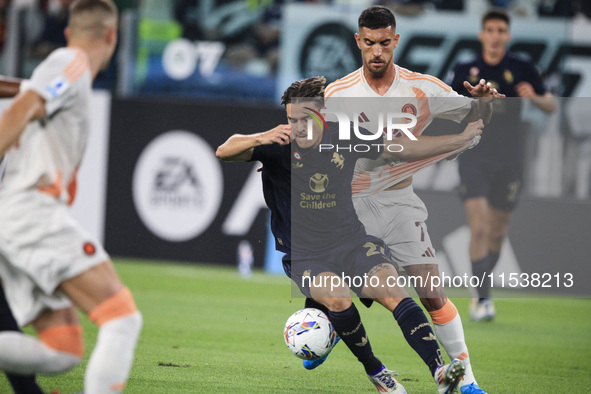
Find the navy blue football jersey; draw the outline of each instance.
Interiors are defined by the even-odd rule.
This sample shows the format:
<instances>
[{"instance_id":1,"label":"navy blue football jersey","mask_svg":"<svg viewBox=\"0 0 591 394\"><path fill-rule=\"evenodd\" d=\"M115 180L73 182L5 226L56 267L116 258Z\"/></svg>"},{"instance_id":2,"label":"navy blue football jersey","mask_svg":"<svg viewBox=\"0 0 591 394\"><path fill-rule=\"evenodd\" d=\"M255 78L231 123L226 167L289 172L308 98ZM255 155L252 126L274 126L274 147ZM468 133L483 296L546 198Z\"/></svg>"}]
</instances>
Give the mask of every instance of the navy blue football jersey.
<instances>
[{"instance_id":1,"label":"navy blue football jersey","mask_svg":"<svg viewBox=\"0 0 591 394\"><path fill-rule=\"evenodd\" d=\"M484 79L501 93L506 95L508 99L494 99L493 104L493 116L490 123L484 130L480 144L472 150L467 151L460 156L460 160L478 159L483 160L495 160L495 158L501 157L518 162L522 162L524 139L524 126L521 120L521 114L523 99L513 98L518 97L515 86L524 81L530 83L537 94L543 96L547 91L538 71L532 62L515 54L507 53L501 62L495 66L491 66L485 63L481 55L472 61L459 63L454 67L450 85L458 93L471 96L462 84L466 81L473 85Z\"/></svg>"},{"instance_id":2,"label":"navy blue football jersey","mask_svg":"<svg viewBox=\"0 0 591 394\"><path fill-rule=\"evenodd\" d=\"M364 227L357 217L352 201L352 191L351 186L356 160L363 157L375 159L382 153L372 143L381 144L383 140L373 141L360 140L351 129L351 140L339 140L338 123L328 122L328 130L324 131L320 146L332 146L332 149L323 149L319 152L319 148L299 149L296 143L292 143L291 161L292 217L292 254L294 259L325 252L332 250L337 246L366 235Z\"/></svg>"},{"instance_id":3,"label":"navy blue football jersey","mask_svg":"<svg viewBox=\"0 0 591 394\"><path fill-rule=\"evenodd\" d=\"M271 145L264 145L255 147L250 161L260 161L263 165L261 172L262 176L263 193L265 201L271 212L271 229L275 239L276 249L287 254L291 251L291 195L290 178L291 168L290 157L291 149L289 145L283 146L276 144Z\"/></svg>"},{"instance_id":4,"label":"navy blue football jersey","mask_svg":"<svg viewBox=\"0 0 591 394\"><path fill-rule=\"evenodd\" d=\"M541 95L545 94L547 90L534 64L527 59L511 53L507 53L501 62L494 66L487 65L481 55L471 61L458 63L453 70L453 78L450 83L450 86L459 93L470 97L470 95L463 85L463 81L468 81L473 85L479 82L480 79L484 79L492 84L492 87L509 97L518 97L515 86L523 81L528 82L532 85L537 94Z\"/></svg>"}]
</instances>

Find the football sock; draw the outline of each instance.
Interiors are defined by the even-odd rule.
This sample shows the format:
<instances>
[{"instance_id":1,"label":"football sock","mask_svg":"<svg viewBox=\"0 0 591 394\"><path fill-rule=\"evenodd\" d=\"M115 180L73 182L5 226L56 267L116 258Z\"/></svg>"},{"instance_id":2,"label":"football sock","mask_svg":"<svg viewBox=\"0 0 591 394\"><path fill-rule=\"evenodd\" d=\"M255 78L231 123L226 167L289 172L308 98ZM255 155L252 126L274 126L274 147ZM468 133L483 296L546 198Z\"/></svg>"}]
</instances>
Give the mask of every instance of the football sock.
<instances>
[{"instance_id":1,"label":"football sock","mask_svg":"<svg viewBox=\"0 0 591 394\"><path fill-rule=\"evenodd\" d=\"M496 266L499 259L500 255L499 253L495 253L491 251L489 251L489 256L488 254L489 262L489 272L492 272L493 270Z\"/></svg>"},{"instance_id":2,"label":"football sock","mask_svg":"<svg viewBox=\"0 0 591 394\"><path fill-rule=\"evenodd\" d=\"M487 256L481 259L476 261L472 261L472 275L478 277L481 281L482 278L490 273L489 254ZM483 282L475 289L477 293L480 300L484 299L489 298L490 294L490 279L487 277L485 277Z\"/></svg>"},{"instance_id":3,"label":"football sock","mask_svg":"<svg viewBox=\"0 0 591 394\"><path fill-rule=\"evenodd\" d=\"M474 383L476 382L471 368L468 350L465 342L462 322L459 314L454 304L448 299L445 305L439 310L429 312L432 319L434 331L436 336L448 355L452 360L458 358L463 361L466 368L464 377L462 381L462 385Z\"/></svg>"},{"instance_id":4,"label":"football sock","mask_svg":"<svg viewBox=\"0 0 591 394\"><path fill-rule=\"evenodd\" d=\"M132 366L136 344L141 330L142 317L139 311L130 315L113 319L100 326L96 344L88 363L85 374L85 394L108 393L117 393L122 391L127 381Z\"/></svg>"},{"instance_id":5,"label":"football sock","mask_svg":"<svg viewBox=\"0 0 591 394\"><path fill-rule=\"evenodd\" d=\"M304 307L307 308L313 308L318 309L325 313L328 317L329 315L329 311L327 307L317 302L311 298L306 298Z\"/></svg>"},{"instance_id":6,"label":"football sock","mask_svg":"<svg viewBox=\"0 0 591 394\"><path fill-rule=\"evenodd\" d=\"M393 312L394 317L398 323L408 343L423 360L430 370L433 376L437 367L443 365L443 362L440 349L432 329L423 311L413 299L409 297L402 300L396 307Z\"/></svg>"},{"instance_id":7,"label":"football sock","mask_svg":"<svg viewBox=\"0 0 591 394\"><path fill-rule=\"evenodd\" d=\"M50 348L40 341L32 337L19 332L10 332L0 332L0 370L9 371L18 374L30 375L36 373L54 374L64 372L74 367L80 362L81 358L72 354L58 351Z\"/></svg>"},{"instance_id":8,"label":"football sock","mask_svg":"<svg viewBox=\"0 0 591 394\"><path fill-rule=\"evenodd\" d=\"M10 383L15 394L42 394L43 392L36 382L34 375L17 375L10 373L6 373L6 376ZM17 323L6 301L2 288L0 287L0 331L11 331L18 332L20 331Z\"/></svg>"},{"instance_id":9,"label":"football sock","mask_svg":"<svg viewBox=\"0 0 591 394\"><path fill-rule=\"evenodd\" d=\"M128 288L124 288L119 292L95 307L89 314L89 318L99 326L99 330L96 343L85 372L84 393L89 394L118 393L122 392L129 376L133 362L135 349L142 327L142 315L137 309L132 295Z\"/></svg>"},{"instance_id":10,"label":"football sock","mask_svg":"<svg viewBox=\"0 0 591 394\"><path fill-rule=\"evenodd\" d=\"M382 366L381 361L374 355L364 327L361 321L360 315L354 303L347 309L340 312L329 311L329 318L335 330L342 340L363 365L367 374L375 374Z\"/></svg>"}]
</instances>

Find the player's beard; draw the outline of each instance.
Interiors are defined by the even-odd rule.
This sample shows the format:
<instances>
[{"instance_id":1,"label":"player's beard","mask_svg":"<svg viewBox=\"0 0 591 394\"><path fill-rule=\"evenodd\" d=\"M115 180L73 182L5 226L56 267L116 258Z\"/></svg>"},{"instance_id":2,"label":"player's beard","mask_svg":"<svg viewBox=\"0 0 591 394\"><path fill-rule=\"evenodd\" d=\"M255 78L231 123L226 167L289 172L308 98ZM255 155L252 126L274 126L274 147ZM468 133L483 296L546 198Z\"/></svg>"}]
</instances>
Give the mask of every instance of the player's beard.
<instances>
[{"instance_id":1,"label":"player's beard","mask_svg":"<svg viewBox=\"0 0 591 394\"><path fill-rule=\"evenodd\" d=\"M384 59L379 59L383 64L378 68L374 67L372 64L373 61L378 60L378 59L372 59L371 61L366 64L367 67L373 76L378 77L382 77L386 72L388 68L389 64L389 62L382 60Z\"/></svg>"}]
</instances>

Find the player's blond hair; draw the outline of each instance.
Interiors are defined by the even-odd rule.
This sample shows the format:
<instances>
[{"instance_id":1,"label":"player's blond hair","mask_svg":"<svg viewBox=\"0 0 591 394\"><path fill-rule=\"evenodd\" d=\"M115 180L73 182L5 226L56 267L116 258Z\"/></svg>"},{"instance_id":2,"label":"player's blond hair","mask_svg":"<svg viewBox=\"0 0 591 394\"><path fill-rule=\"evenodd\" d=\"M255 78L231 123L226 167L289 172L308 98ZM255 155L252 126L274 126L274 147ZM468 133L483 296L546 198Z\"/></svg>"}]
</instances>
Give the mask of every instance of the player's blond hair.
<instances>
[{"instance_id":1,"label":"player's blond hair","mask_svg":"<svg viewBox=\"0 0 591 394\"><path fill-rule=\"evenodd\" d=\"M118 16L118 12L114 3L110 0L76 0L71 5L69 11L69 16L68 27L70 28L71 34L76 35L84 33L90 33L97 37L101 36L109 29L117 26Z\"/></svg>"}]
</instances>

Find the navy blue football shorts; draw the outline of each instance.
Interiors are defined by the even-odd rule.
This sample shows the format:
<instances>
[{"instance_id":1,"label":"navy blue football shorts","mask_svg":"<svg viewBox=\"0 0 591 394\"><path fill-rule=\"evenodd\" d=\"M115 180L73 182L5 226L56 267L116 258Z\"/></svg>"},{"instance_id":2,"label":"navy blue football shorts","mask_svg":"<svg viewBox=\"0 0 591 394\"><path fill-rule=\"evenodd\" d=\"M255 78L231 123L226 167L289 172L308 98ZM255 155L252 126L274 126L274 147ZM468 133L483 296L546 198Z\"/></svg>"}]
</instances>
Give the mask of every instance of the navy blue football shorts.
<instances>
[{"instance_id":1,"label":"navy blue football shorts","mask_svg":"<svg viewBox=\"0 0 591 394\"><path fill-rule=\"evenodd\" d=\"M367 281L362 280L372 268L383 263L393 264L387 247L381 239L367 235L354 242L348 242L326 252L294 258L292 254L290 277L294 283L306 297L312 298L310 294L310 285L314 283L317 287L320 278L313 282L315 277L319 274L325 272L330 272L335 274L359 296ZM330 282L325 285L330 287ZM284 268L286 263L284 259Z\"/></svg>"},{"instance_id":2,"label":"navy blue football shorts","mask_svg":"<svg viewBox=\"0 0 591 394\"><path fill-rule=\"evenodd\" d=\"M516 206L521 193L523 175L523 171L521 165L507 165L507 163L496 163L487 161L465 160L460 160L459 166L460 184L459 191L461 199L464 201L471 198L486 197L492 207L503 211L510 212L514 210Z\"/></svg>"}]
</instances>

